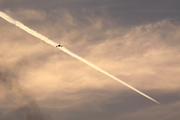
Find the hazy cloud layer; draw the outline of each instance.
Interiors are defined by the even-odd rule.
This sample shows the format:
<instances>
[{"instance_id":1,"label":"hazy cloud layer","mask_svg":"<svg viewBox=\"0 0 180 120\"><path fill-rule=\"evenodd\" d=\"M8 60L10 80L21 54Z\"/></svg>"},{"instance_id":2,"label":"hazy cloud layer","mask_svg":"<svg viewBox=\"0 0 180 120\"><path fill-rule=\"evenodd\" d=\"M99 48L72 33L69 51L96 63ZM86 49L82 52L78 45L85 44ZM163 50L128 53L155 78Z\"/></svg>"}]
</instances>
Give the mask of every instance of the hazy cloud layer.
<instances>
[{"instance_id":1,"label":"hazy cloud layer","mask_svg":"<svg viewBox=\"0 0 180 120\"><path fill-rule=\"evenodd\" d=\"M126 82L151 96L161 103L161 105L157 105L108 77L57 49L52 47L12 25L0 18L0 34L1 38L0 51L0 88L1 92L0 99L0 119L9 120L32 120L60 120L117 120L121 119L126 120L134 120L145 119L150 120L154 119L163 120L177 120L180 118L179 113L180 98L179 94L180 88L179 74L180 70L180 41L180 37L179 12L178 1L139 1L107 1L87 1L62 1L52 0L51 2L38 0L21 0L7 1L0 0L1 10L33 29L48 37L56 42L64 45L69 49Z\"/></svg>"},{"instance_id":2,"label":"hazy cloud layer","mask_svg":"<svg viewBox=\"0 0 180 120\"><path fill-rule=\"evenodd\" d=\"M170 0L172 1L166 0L150 0L152 1L144 0L145 1L139 0L134 1L130 0L78 0L70 0L66 1L52 0L51 1L47 0L12 0L14 1L9 0L6 0L2 1L0 6L2 10L7 9L15 10L22 9L43 10L47 12L54 10L64 9L69 11L73 16L77 16L79 20L83 14L85 14L89 16L93 14L99 16L106 13L109 15L107 16L103 16L107 19L110 19L116 26L116 24L122 26L129 26L149 23L153 22L157 22L164 19L170 19L175 22L179 21L180 17L179 16L180 9L179 6L180 2L177 0Z\"/></svg>"}]
</instances>

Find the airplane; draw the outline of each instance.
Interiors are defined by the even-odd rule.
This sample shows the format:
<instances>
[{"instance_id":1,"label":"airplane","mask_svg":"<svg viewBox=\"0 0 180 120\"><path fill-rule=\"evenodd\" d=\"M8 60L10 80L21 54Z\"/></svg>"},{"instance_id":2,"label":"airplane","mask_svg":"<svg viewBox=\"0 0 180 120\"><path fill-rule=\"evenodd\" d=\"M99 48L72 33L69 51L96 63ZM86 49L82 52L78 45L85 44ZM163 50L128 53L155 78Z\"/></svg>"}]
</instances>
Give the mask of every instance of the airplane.
<instances>
[{"instance_id":1,"label":"airplane","mask_svg":"<svg viewBox=\"0 0 180 120\"><path fill-rule=\"evenodd\" d=\"M59 44L60 45L55 46L58 47L63 47L63 46Z\"/></svg>"}]
</instances>

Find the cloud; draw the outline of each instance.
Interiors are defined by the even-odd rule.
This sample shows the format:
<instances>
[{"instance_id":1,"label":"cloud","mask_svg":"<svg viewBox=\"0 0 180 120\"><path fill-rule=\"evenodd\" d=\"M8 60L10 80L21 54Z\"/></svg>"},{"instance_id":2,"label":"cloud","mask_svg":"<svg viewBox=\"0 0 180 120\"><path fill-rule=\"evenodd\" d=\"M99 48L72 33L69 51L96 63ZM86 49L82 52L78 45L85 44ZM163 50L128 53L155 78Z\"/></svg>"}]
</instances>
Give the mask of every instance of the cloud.
<instances>
[{"instance_id":1,"label":"cloud","mask_svg":"<svg viewBox=\"0 0 180 120\"><path fill-rule=\"evenodd\" d=\"M11 16L14 16L20 20L24 20L22 21L27 20L29 20L27 21L32 22L43 21L44 20L46 16L45 12L38 10L38 11L30 9L23 10L19 9L17 10L19 11L13 12L12 12L8 10L4 11Z\"/></svg>"},{"instance_id":2,"label":"cloud","mask_svg":"<svg viewBox=\"0 0 180 120\"><path fill-rule=\"evenodd\" d=\"M131 27L137 25L145 24L150 23L155 23L162 20L167 19L172 19L172 20L177 22L179 19L179 0L175 0L169 1L170 0L158 1L153 0L149 1L145 1L137 0L136 2L132 1L131 2L123 0L119 1L115 0L84 0L70 0L66 1L52 0L51 1L45 0L30 0L32 1L26 0L18 0L10 1L12 0L7 0L2 3L1 4L0 6L2 10L8 9L12 11L15 11L19 9L41 10L50 13L50 11L55 10L60 10L64 9L68 11L75 16L79 18L84 15L85 10L88 16L90 16L92 12L97 16L101 16L102 15L102 11L110 16L110 17L105 19L110 19L114 24L115 22L114 27L118 26Z\"/></svg>"},{"instance_id":3,"label":"cloud","mask_svg":"<svg viewBox=\"0 0 180 120\"><path fill-rule=\"evenodd\" d=\"M120 115L121 119L131 119L138 120L139 118L143 118L149 120L153 119L154 118L158 117L159 120L166 120L175 119L179 118L179 114L176 114L179 112L179 108L177 107L179 104L179 102L175 102L177 103L170 104L159 106L150 107L147 109L142 109L140 110L135 112L128 115L127 114L122 117ZM176 111L175 111L171 109L176 109Z\"/></svg>"},{"instance_id":4,"label":"cloud","mask_svg":"<svg viewBox=\"0 0 180 120\"><path fill-rule=\"evenodd\" d=\"M178 72L178 69L174 63L179 60L178 53L178 48L171 48L170 44L172 39L177 42L178 35L178 31L179 27L172 24L170 21L166 20L151 24L144 25L135 27L125 31L120 29L114 28L104 29L104 25L103 22L108 23L108 21L102 18L96 17L92 18L85 16L86 21L82 27L77 18L75 18L67 11L62 10L61 12L55 11L54 13L59 13L58 16L46 15L46 19L50 17L53 19L57 18L58 19L63 18L62 22L52 24L52 22L49 22L48 28L44 35L51 36L52 32L56 37L58 41L62 41L68 44L67 46L78 54L84 57L100 66L110 72L114 73L115 75L132 82L136 86L141 86L146 83L146 85L143 85L144 89L148 89L148 84L152 84L152 87L161 88L159 85L164 79L164 77L160 78L159 74L164 74L163 67L172 72L168 74L173 74ZM7 47L2 48L5 50L11 51L10 49L6 49L9 45L9 47L13 48L12 53L9 53L14 55L9 56L11 61L19 60L17 56L22 57L22 54L29 57L26 58L32 60L36 59L29 70L36 71L37 79L51 78L55 79L53 72L59 69L55 66L60 66L65 67L69 62L69 66L77 68L73 65L78 61L71 59L69 60L68 56L62 53L61 57L57 57L57 53L51 54L54 52L59 52L48 46L43 43L38 41L38 39L32 40L34 38L20 30L18 30L20 34L24 36L28 35L29 36L25 38L27 42L15 43L17 46L14 45L10 42L5 42ZM179 88L178 84L173 84L179 81L174 77L174 82L163 84L162 89L167 88L167 86L171 85L173 86L169 88ZM59 29L64 30L58 27L62 27L64 22L67 23L63 27L70 26L64 33L63 37L58 38ZM40 68L35 70L34 68L34 67L41 62L37 61L41 61L43 66ZM50 73L50 78L42 76L50 70L54 71ZM60 62L62 63L58 63L59 58L63 59L64 55L67 58ZM91 69L83 76L87 76L92 71ZM46 66L46 71L42 71L40 70ZM42 26L43 29L37 28L40 30L44 31L44 26ZM163 33L165 28L168 32ZM42 62L44 60L51 61L49 62ZM70 32L68 31L72 26L72 30ZM64 70L64 75L66 74L67 70ZM13 36L18 36L13 32ZM14 49L16 49L17 53L14 53ZM152 83L148 79L153 79ZM83 67L85 70L90 68ZM123 34L118 34L122 31L123 31ZM145 76L149 76L151 78L146 78ZM145 83L141 81L146 79ZM41 12L36 11L39 15ZM33 45L33 50L31 45L30 47L29 44ZM51 33L47 33L50 29ZM68 74L73 73L73 72L68 72ZM99 37L101 39L95 39ZM162 68L159 68L160 65ZM116 31L116 33L112 32ZM8 55L4 55L4 57ZM60 77L55 75L56 77ZM173 38L170 40L168 39ZM73 75L76 76L77 74Z\"/></svg>"},{"instance_id":5,"label":"cloud","mask_svg":"<svg viewBox=\"0 0 180 120\"><path fill-rule=\"evenodd\" d=\"M28 120L32 118L35 119L43 120L43 118L39 109L39 108L34 99L28 92L27 90L22 87L19 83L18 77L18 70L19 72L18 64L12 71L11 69L1 65L0 74L0 89L2 92L1 91L0 101L0 105L3 110L4 107L4 111L2 113L1 111L1 116L0 118L4 120L9 119L21 119L25 120L26 119Z\"/></svg>"},{"instance_id":6,"label":"cloud","mask_svg":"<svg viewBox=\"0 0 180 120\"><path fill-rule=\"evenodd\" d=\"M17 105L14 110L9 110L8 113L1 113L10 116L17 116L20 112L20 116L24 116L23 110L26 109L27 113L38 118L33 111L38 111L40 117L44 116L48 119L84 119L110 119L110 117L115 120L120 118L123 119L137 119L144 118L145 115L150 116L149 118L156 118L160 115L164 115L168 113L173 113L173 108L177 109L176 105L179 105L177 91L179 91L179 62L180 58L179 53L179 25L174 24L171 20L167 19L152 23L147 23L140 25L136 24L132 27L117 26L119 23L111 20L111 15L103 13L99 16L94 12L85 12L81 17L73 13L69 10L64 9L47 12L46 10L34 10L28 9L21 11L22 9L13 12L6 10L6 12L13 15L17 19L19 19L30 27L61 44L66 43L65 46L74 52L111 73L124 81L141 90L162 103L164 105L158 107L146 99L137 94L132 92L131 90L75 59L37 39L4 21L0 19L1 29L0 27L1 34L0 57L1 55L0 64L6 68L1 70L1 79L5 79L14 82L11 89L6 89L6 84L2 81L1 88L4 94L0 96L1 100L1 106L5 101L7 94L12 98L17 98ZM178 114L174 113L175 114L166 118L178 118ZM151 115L152 111L158 112ZM35 17L39 15L41 17ZM30 13L30 15L25 14Z\"/></svg>"},{"instance_id":7,"label":"cloud","mask_svg":"<svg viewBox=\"0 0 180 120\"><path fill-rule=\"evenodd\" d=\"M147 117L147 119L159 118L161 120L165 119L169 120L173 118L178 118L180 114L177 114L179 110L178 106L179 102L178 91L174 91L172 92L166 93L162 91L158 93L152 94L155 96L161 98L161 105L157 105L152 103L151 101L147 101L141 96L136 95L132 92L123 91L116 91L97 89L95 90L85 89L76 93L75 91L71 96L76 99L68 99L66 98L68 97L64 97L56 95L56 97L52 103L52 99L46 99L51 106L52 107L44 107L43 109L46 114L48 110L53 110L49 116L54 116L54 119L59 119L59 118L63 119L76 120L82 120L86 118L89 120L94 119L100 119L109 120L110 118L114 120L123 119L131 120L132 119L138 119ZM61 107L67 104L71 107L65 107L67 108ZM169 102L170 98L173 102ZM62 100L62 98L64 98L67 100ZM82 99L77 99L75 98L80 98ZM168 102L167 103L167 99L169 99ZM78 97L74 96L78 95ZM108 97L107 95L108 92ZM69 105L74 105L72 106Z\"/></svg>"}]
</instances>

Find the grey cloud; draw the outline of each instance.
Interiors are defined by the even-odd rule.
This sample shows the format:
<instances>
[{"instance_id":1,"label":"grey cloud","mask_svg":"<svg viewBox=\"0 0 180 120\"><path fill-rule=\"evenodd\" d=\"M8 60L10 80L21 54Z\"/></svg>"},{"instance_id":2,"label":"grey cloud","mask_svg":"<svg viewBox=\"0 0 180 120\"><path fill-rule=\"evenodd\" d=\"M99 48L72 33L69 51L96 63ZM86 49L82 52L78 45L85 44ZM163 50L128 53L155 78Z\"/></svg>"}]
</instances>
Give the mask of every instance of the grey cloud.
<instances>
[{"instance_id":1,"label":"grey cloud","mask_svg":"<svg viewBox=\"0 0 180 120\"><path fill-rule=\"evenodd\" d=\"M178 5L179 1L177 0L171 0L173 1L165 0L158 0L160 1L152 0L153 1L143 0L145 1L139 0L135 1L129 0L97 0L75 0L61 1L55 0L42 2L45 0L36 0L38 1L32 0L22 0L24 1L19 0L9 1L11 0L8 0L4 1L4 6L7 5L14 5L12 4L19 5L26 5L21 7L29 6L34 5L32 4L36 3L35 6L36 7L40 6L41 3L41 7L46 7L43 5L48 5L49 7L54 6L55 8L59 6L60 7L64 5L70 5L69 7L74 5L74 7L86 7L91 6L89 7L100 6L106 5L111 6L118 6L118 5L122 7L123 9L121 10L139 10L144 9L148 10L148 9L152 10L161 9L168 9L166 10L172 9L170 10L175 9L175 10L179 9ZM66 6L65 6L63 7L68 7Z\"/></svg>"},{"instance_id":2,"label":"grey cloud","mask_svg":"<svg viewBox=\"0 0 180 120\"><path fill-rule=\"evenodd\" d=\"M99 1L91 0L82 1L80 0L73 1L75 0L63 1L54 0L50 1L39 0L33 1L35 0L14 1L12 1L8 0L3 3L1 3L1 9L5 9L16 10L20 8L23 10L24 9L33 9L46 11L47 13L52 10L64 9L68 11L79 19L84 13L84 11L86 11L86 15L89 16L93 13L94 14L98 16L102 16L102 11L106 11L104 12L110 16L106 16L106 19L110 19L111 21L112 22L122 26L128 27L131 26L139 25L148 23L155 22L165 19L174 18L172 19L178 20L179 18L179 11L180 13L179 4L180 4L178 0L173 0L171 1L167 0L163 0L155 1L157 0L150 1L146 0L144 1L140 0L134 1L128 0L130 1L124 0L97 0Z\"/></svg>"},{"instance_id":3,"label":"grey cloud","mask_svg":"<svg viewBox=\"0 0 180 120\"><path fill-rule=\"evenodd\" d=\"M150 94L153 96L161 102L161 105L155 104L154 103L135 93L128 90L120 91L115 91L99 89L94 89L92 90L88 89L84 89L79 91L78 91L71 94L66 93L66 96L71 96L74 98L74 96L80 97L77 99L67 99L68 102L63 102L60 100L65 98L64 96L58 97L57 95L53 97L49 97L51 102L52 102L53 100L56 105L52 105L52 107L46 108L42 106L43 114L46 114L47 118L51 118L51 116L56 120L60 119L65 120L85 120L83 119L92 120L107 120L111 119L116 120L120 119L131 120L136 120L145 118L148 120L155 119L159 116L159 120L171 120L171 118L174 118L175 120L179 118L179 114L176 113L180 110L178 107L179 103L179 95L176 94L180 91L174 91L167 93L166 93L162 91L157 92L157 90L151 91L147 91L144 93L152 93L154 94ZM65 105L63 104L69 104L69 107L65 108L61 108L61 105ZM77 104L71 106L72 103L79 103L76 105ZM174 112L172 108L176 108L176 112ZM46 101L43 101L47 104L46 105L50 103ZM60 106L56 108L55 106ZM51 99L53 98L54 100Z\"/></svg>"},{"instance_id":4,"label":"grey cloud","mask_svg":"<svg viewBox=\"0 0 180 120\"><path fill-rule=\"evenodd\" d=\"M37 104L33 101L29 102L28 104L21 107L16 110L13 111L8 113L0 118L3 120L44 120L44 119L39 109Z\"/></svg>"},{"instance_id":5,"label":"grey cloud","mask_svg":"<svg viewBox=\"0 0 180 120\"><path fill-rule=\"evenodd\" d=\"M71 10L65 9L52 9L48 11L44 9L37 10L26 9L28 10L20 9L19 9L15 12L10 13L13 15L15 14L15 18L19 20L23 20L24 24L25 24L38 31L44 35L49 37L55 40L61 38L63 41L63 38L69 36L73 36L66 41L71 42L71 44L74 44L85 40L90 42L86 44L97 44L102 41L104 41L110 38L114 38L125 33L123 32L128 30L123 27L125 25L124 22L128 22L130 19L131 23L129 25L135 20L131 18L126 19L126 16L120 15L114 15L107 9L101 9L97 8L98 13L100 14L96 14L96 10L89 11L85 9L86 10L82 10L82 14L80 13L73 12ZM43 19L40 21L36 20L29 20L27 15L28 11L32 11L37 15L42 13ZM177 30L177 28L173 28L173 31L170 30L171 31L165 30L172 33L172 36L177 35L175 42L173 43L175 46L177 41L178 43L178 34L172 32ZM117 14L126 14L124 15L132 14L136 14L137 13L135 11L135 13L130 12L125 13L120 10L118 10ZM94 25L98 23L102 24L100 28L93 28L93 24ZM165 36L164 37L167 41L166 35L164 30L164 32L159 31L161 32L161 37ZM147 20L142 19L143 22L140 21L142 20L138 20L139 23L146 24L150 22L144 22ZM17 16L25 16L25 20L24 20L20 17ZM166 18L158 19L159 19L154 21L154 22L165 19L166 19ZM155 30L156 32L156 28L150 28L151 30ZM108 31L111 31L111 33L107 35ZM159 28L157 29L163 30L163 28ZM142 13L138 12L137 15ZM121 19L125 19L122 22ZM137 26L139 24L133 24ZM167 18L168 19L172 17L167 17ZM134 17L130 15L129 17ZM115 17L120 17L116 19ZM153 19L157 17L152 17ZM148 27L144 29L149 29ZM67 43L68 42L62 41L63 42ZM125 3L128 4L130 3ZM155 14L157 13L152 13ZM168 35L171 33L167 34Z\"/></svg>"},{"instance_id":6,"label":"grey cloud","mask_svg":"<svg viewBox=\"0 0 180 120\"><path fill-rule=\"evenodd\" d=\"M3 100L2 98L0 99L1 113L0 119L5 120L32 120L30 119L37 120L43 120L43 118L40 111L38 106L36 102L30 93L24 88L19 84L19 71L23 66L27 64L27 62L26 61L22 61L13 67L14 66L12 66L9 68L6 67L1 65L0 72L0 85L1 95L3 96Z\"/></svg>"}]
</instances>

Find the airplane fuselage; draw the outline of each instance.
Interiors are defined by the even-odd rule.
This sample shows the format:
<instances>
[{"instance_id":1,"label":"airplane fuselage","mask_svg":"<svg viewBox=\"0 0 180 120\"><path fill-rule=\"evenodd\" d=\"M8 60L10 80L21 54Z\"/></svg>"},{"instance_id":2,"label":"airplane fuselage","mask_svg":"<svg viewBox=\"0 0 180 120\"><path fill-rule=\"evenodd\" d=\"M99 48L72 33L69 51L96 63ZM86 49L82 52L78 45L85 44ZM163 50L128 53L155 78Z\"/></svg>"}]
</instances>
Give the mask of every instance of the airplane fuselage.
<instances>
[{"instance_id":1,"label":"airplane fuselage","mask_svg":"<svg viewBox=\"0 0 180 120\"><path fill-rule=\"evenodd\" d=\"M58 45L55 47L64 47L62 45Z\"/></svg>"}]
</instances>

